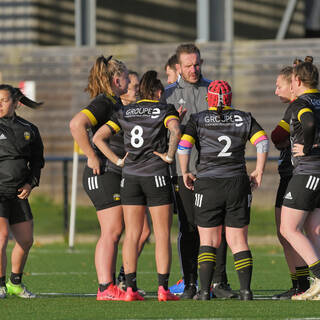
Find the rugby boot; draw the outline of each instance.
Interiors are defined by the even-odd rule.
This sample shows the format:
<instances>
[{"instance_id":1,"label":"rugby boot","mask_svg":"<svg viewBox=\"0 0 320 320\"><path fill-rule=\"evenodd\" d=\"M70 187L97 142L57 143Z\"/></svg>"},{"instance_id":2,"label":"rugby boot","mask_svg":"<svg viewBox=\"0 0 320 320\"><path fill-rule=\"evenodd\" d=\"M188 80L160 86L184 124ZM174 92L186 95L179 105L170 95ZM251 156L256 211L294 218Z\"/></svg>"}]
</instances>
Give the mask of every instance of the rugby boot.
<instances>
[{"instance_id":1,"label":"rugby boot","mask_svg":"<svg viewBox=\"0 0 320 320\"><path fill-rule=\"evenodd\" d=\"M27 289L23 283L16 285L14 284L9 280L6 285L8 295L13 295L18 297L23 298L29 299L36 298L36 295L29 291Z\"/></svg>"},{"instance_id":2,"label":"rugby boot","mask_svg":"<svg viewBox=\"0 0 320 320\"><path fill-rule=\"evenodd\" d=\"M237 298L239 297L237 293L233 292L229 284L221 282L217 283L214 283L212 289L213 296L217 298L226 298L228 299L233 298Z\"/></svg>"},{"instance_id":3,"label":"rugby boot","mask_svg":"<svg viewBox=\"0 0 320 320\"><path fill-rule=\"evenodd\" d=\"M196 295L197 289L197 288L196 284L191 283L185 286L183 294L181 295L181 299L194 299L192 298Z\"/></svg>"},{"instance_id":4,"label":"rugby boot","mask_svg":"<svg viewBox=\"0 0 320 320\"><path fill-rule=\"evenodd\" d=\"M192 298L195 300L210 300L210 291L200 290L199 290L195 296Z\"/></svg>"},{"instance_id":5,"label":"rugby boot","mask_svg":"<svg viewBox=\"0 0 320 320\"><path fill-rule=\"evenodd\" d=\"M1 286L0 289L0 299L2 299L6 298L7 294L7 290L5 286Z\"/></svg>"},{"instance_id":6,"label":"rugby boot","mask_svg":"<svg viewBox=\"0 0 320 320\"><path fill-rule=\"evenodd\" d=\"M308 290L307 290L303 293L297 294L291 297L293 298L290 299L295 300L311 300L320 293L320 279L316 278L312 278L310 279L314 281L313 282Z\"/></svg>"},{"instance_id":7,"label":"rugby boot","mask_svg":"<svg viewBox=\"0 0 320 320\"><path fill-rule=\"evenodd\" d=\"M292 296L298 294L299 292L298 288L290 288L290 289L286 291L276 295L272 296L272 299L276 300L280 299L278 300L286 300L291 299Z\"/></svg>"},{"instance_id":8,"label":"rugby boot","mask_svg":"<svg viewBox=\"0 0 320 320\"><path fill-rule=\"evenodd\" d=\"M110 301L108 300L120 301L124 300L125 295L125 291L124 291L117 286L111 283L108 287L108 288L101 292L99 287L97 295L96 300L101 301Z\"/></svg>"},{"instance_id":9,"label":"rugby boot","mask_svg":"<svg viewBox=\"0 0 320 320\"><path fill-rule=\"evenodd\" d=\"M245 290L240 290L240 300L253 300L253 294L251 290L243 289Z\"/></svg>"},{"instance_id":10,"label":"rugby boot","mask_svg":"<svg viewBox=\"0 0 320 320\"><path fill-rule=\"evenodd\" d=\"M165 290L163 286L159 286L158 291L158 301L177 301L181 299L177 296L170 292L170 290Z\"/></svg>"},{"instance_id":11,"label":"rugby boot","mask_svg":"<svg viewBox=\"0 0 320 320\"><path fill-rule=\"evenodd\" d=\"M125 294L124 301L142 301L145 299L137 292L139 291L133 291L131 287L128 287L126 292Z\"/></svg>"},{"instance_id":12,"label":"rugby boot","mask_svg":"<svg viewBox=\"0 0 320 320\"><path fill-rule=\"evenodd\" d=\"M183 294L185 286L184 280L183 279L179 279L181 280L178 280L176 284L175 284L170 287L169 288L170 292L174 294L179 295Z\"/></svg>"}]
</instances>

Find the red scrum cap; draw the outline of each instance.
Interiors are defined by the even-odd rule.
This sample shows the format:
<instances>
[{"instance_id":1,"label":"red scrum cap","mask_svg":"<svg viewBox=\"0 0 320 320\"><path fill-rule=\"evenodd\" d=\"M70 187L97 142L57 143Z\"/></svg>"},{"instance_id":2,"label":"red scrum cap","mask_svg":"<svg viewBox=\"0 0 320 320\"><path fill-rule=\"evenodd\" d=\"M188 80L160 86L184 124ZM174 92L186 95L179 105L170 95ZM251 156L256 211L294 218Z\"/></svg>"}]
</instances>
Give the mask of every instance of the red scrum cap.
<instances>
[{"instance_id":1,"label":"red scrum cap","mask_svg":"<svg viewBox=\"0 0 320 320\"><path fill-rule=\"evenodd\" d=\"M208 88L207 98L209 107L228 106L232 105L231 104L232 96L231 88L227 81L217 80L211 82Z\"/></svg>"}]
</instances>

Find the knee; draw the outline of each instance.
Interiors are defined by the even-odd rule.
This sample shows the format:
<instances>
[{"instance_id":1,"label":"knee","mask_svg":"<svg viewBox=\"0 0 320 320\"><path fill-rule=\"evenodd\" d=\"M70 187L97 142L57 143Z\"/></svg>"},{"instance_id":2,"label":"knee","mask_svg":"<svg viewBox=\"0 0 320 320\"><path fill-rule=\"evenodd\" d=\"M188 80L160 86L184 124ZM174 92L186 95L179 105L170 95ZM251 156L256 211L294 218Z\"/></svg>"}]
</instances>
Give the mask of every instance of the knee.
<instances>
[{"instance_id":1,"label":"knee","mask_svg":"<svg viewBox=\"0 0 320 320\"><path fill-rule=\"evenodd\" d=\"M309 237L313 239L315 239L319 238L320 232L320 227L319 225L315 225L315 226L308 227L306 230L306 232L308 236Z\"/></svg>"},{"instance_id":2,"label":"knee","mask_svg":"<svg viewBox=\"0 0 320 320\"><path fill-rule=\"evenodd\" d=\"M28 252L31 248L33 244L34 240L32 236L30 239L24 239L23 241L19 241L19 246L26 252Z\"/></svg>"},{"instance_id":3,"label":"knee","mask_svg":"<svg viewBox=\"0 0 320 320\"><path fill-rule=\"evenodd\" d=\"M147 241L150 236L151 232L151 230L149 229L146 230L144 229L141 235L141 238L140 238L142 242L143 242Z\"/></svg>"},{"instance_id":4,"label":"knee","mask_svg":"<svg viewBox=\"0 0 320 320\"><path fill-rule=\"evenodd\" d=\"M9 236L8 232L1 232L0 235L0 250L4 248L6 248L8 241Z\"/></svg>"},{"instance_id":5,"label":"knee","mask_svg":"<svg viewBox=\"0 0 320 320\"><path fill-rule=\"evenodd\" d=\"M279 230L280 230L280 236L285 240L289 241L290 236L291 232L290 233L289 227L284 224L281 223ZM279 239L280 241L280 238Z\"/></svg>"}]
</instances>

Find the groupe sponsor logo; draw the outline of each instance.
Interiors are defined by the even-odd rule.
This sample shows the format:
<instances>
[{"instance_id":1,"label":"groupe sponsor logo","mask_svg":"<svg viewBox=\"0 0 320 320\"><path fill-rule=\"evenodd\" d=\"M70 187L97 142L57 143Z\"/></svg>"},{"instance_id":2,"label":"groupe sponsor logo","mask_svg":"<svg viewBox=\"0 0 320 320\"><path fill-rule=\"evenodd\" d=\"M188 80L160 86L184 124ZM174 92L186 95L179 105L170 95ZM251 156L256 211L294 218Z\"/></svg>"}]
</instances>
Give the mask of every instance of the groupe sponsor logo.
<instances>
[{"instance_id":1,"label":"groupe sponsor logo","mask_svg":"<svg viewBox=\"0 0 320 320\"><path fill-rule=\"evenodd\" d=\"M237 127L241 127L243 124L243 120L241 116L237 115L224 115L224 117L221 117L217 115L207 115L209 116L205 116L204 121L208 124L217 123L226 124L235 123L236 128Z\"/></svg>"},{"instance_id":2,"label":"groupe sponsor logo","mask_svg":"<svg viewBox=\"0 0 320 320\"><path fill-rule=\"evenodd\" d=\"M146 107L142 107L144 108L128 108L125 113L125 116L128 117L137 116L146 117L150 117L153 119L155 119L159 117L160 113L160 109L158 108Z\"/></svg>"}]
</instances>

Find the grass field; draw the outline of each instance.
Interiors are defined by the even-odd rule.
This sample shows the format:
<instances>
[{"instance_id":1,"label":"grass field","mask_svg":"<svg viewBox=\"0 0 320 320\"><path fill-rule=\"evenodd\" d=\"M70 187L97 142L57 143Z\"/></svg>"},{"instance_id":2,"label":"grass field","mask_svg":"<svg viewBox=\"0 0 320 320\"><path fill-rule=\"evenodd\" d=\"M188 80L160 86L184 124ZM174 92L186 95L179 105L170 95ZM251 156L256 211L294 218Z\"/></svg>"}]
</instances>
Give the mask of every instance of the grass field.
<instances>
[{"instance_id":1,"label":"grass field","mask_svg":"<svg viewBox=\"0 0 320 320\"><path fill-rule=\"evenodd\" d=\"M78 244L71 253L64 244L51 244L43 246L33 246L25 272L24 281L31 290L39 295L39 299L27 300L11 297L0 301L1 319L21 319L25 320L34 319L133 319L228 319L311 319L320 318L320 307L318 301L274 301L269 298L274 294L289 288L288 272L279 246L253 246L254 268L252 287L255 297L254 301L225 300L197 301L157 302L156 298L157 280L153 253L155 245L151 244L146 245L139 262L138 285L147 291L146 301L140 302L123 302L95 301L95 295L97 288L97 281L93 262L94 244ZM237 276L233 268L233 259L229 252L228 261L228 268L229 282L235 290L239 289ZM176 247L174 246L173 264L170 283L173 284L180 276Z\"/></svg>"}]
</instances>

